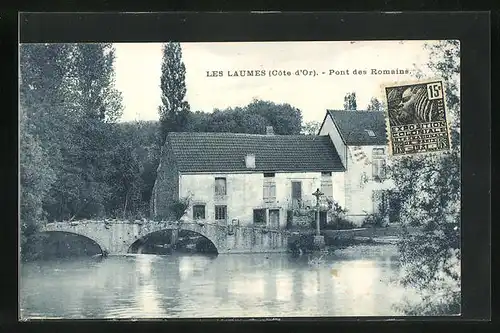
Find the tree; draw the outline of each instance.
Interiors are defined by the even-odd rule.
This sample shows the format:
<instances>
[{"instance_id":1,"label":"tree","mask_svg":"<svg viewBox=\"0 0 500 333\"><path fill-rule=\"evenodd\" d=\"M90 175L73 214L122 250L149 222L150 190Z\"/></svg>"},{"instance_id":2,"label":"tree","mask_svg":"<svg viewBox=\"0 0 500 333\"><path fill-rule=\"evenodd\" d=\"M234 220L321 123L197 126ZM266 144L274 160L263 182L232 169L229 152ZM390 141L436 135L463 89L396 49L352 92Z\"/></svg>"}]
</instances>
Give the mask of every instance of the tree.
<instances>
[{"instance_id":1,"label":"tree","mask_svg":"<svg viewBox=\"0 0 500 333\"><path fill-rule=\"evenodd\" d=\"M27 131L37 139L44 154L50 155L49 165L56 178L44 193L43 208L49 220L104 215L106 211L106 203L109 199L111 183L107 181L107 174L112 168L107 157L113 135L113 123L121 114L121 95L114 87L114 50L111 44L22 44L20 52L21 82L20 88L21 96L26 112Z\"/></svg>"},{"instance_id":2,"label":"tree","mask_svg":"<svg viewBox=\"0 0 500 333\"><path fill-rule=\"evenodd\" d=\"M347 93L344 98L344 110L357 110L356 93L354 92L350 92L352 93Z\"/></svg>"},{"instance_id":3,"label":"tree","mask_svg":"<svg viewBox=\"0 0 500 333\"><path fill-rule=\"evenodd\" d=\"M267 126L273 126L275 134L284 135L300 134L302 121L302 114L300 110L286 103L278 104L273 102L254 99L251 103L244 108L244 112L248 114L254 114L259 115L267 120Z\"/></svg>"},{"instance_id":4,"label":"tree","mask_svg":"<svg viewBox=\"0 0 500 333\"><path fill-rule=\"evenodd\" d=\"M26 113L22 105L20 108L20 191L21 195L20 202L21 242L21 248L25 248L26 238L34 234L38 229L40 223L44 218L43 205L43 201L47 193L55 179L55 174L50 165L48 156L43 150L39 141L36 136L32 134L28 126Z\"/></svg>"},{"instance_id":5,"label":"tree","mask_svg":"<svg viewBox=\"0 0 500 333\"><path fill-rule=\"evenodd\" d=\"M122 98L121 93L115 89L115 76L113 64L115 59L113 44L108 43L84 43L74 45L71 73L74 81L74 89L76 96L74 103L77 107L81 116L75 122L73 129L73 138L71 150L65 155L69 158L66 163L72 167L66 170L65 176L72 188L77 189L76 195L64 198L67 204L65 208L67 212L66 218L105 216L107 212L107 203L110 199L114 182L109 180L109 174L115 166L110 163L110 153L114 144L114 129L113 123L122 115Z\"/></svg>"},{"instance_id":6,"label":"tree","mask_svg":"<svg viewBox=\"0 0 500 333\"><path fill-rule=\"evenodd\" d=\"M383 105L377 98L373 97L374 98L371 98L370 102L367 107L367 110L370 111L382 111L384 110Z\"/></svg>"},{"instance_id":7,"label":"tree","mask_svg":"<svg viewBox=\"0 0 500 333\"><path fill-rule=\"evenodd\" d=\"M460 181L460 142L454 139L451 152L403 157L395 161L390 169L396 187L395 194L400 197L402 203L399 215L405 231L399 246L404 273L402 283L416 288L420 291L421 299L418 305L408 301L402 308L408 314L428 315L453 314L460 312ZM459 53L458 44L454 41L442 41L431 47L431 60L428 66L435 74L445 79L447 106L454 118L459 119L459 98L457 86L459 71ZM456 120L451 127L454 138L459 139L459 124ZM417 227L421 232L412 235L406 230L407 226Z\"/></svg>"},{"instance_id":8,"label":"tree","mask_svg":"<svg viewBox=\"0 0 500 333\"><path fill-rule=\"evenodd\" d=\"M72 133L75 121L79 118L78 110L75 105L74 80L70 77L72 57L72 46L68 44L21 44L20 49L20 97L24 115L21 136L27 136L26 141L30 142L29 136L31 135L43 154L50 157L44 167L54 173L54 181L41 192L44 210L48 204L58 199L53 196L53 189L61 180L67 166L65 162L66 152L71 151ZM30 163L21 156L21 169L24 162Z\"/></svg>"},{"instance_id":9,"label":"tree","mask_svg":"<svg viewBox=\"0 0 500 333\"><path fill-rule=\"evenodd\" d=\"M150 122L133 122L117 124L115 128L115 133L116 141L111 154L111 163L114 167L110 178L113 182L112 193L111 199L108 204L108 210L111 215L119 218L142 217L147 216L149 211L149 203L153 186L156 178L156 169L158 165L158 158L159 152L156 143L157 124Z\"/></svg>"},{"instance_id":10,"label":"tree","mask_svg":"<svg viewBox=\"0 0 500 333\"><path fill-rule=\"evenodd\" d=\"M115 87L115 74L113 65L115 58L115 49L111 43L82 43L74 45L73 57L72 72L78 94L76 102L81 110L89 117L103 121L113 122L117 120L121 117L123 109L122 104L122 95Z\"/></svg>"},{"instance_id":11,"label":"tree","mask_svg":"<svg viewBox=\"0 0 500 333\"><path fill-rule=\"evenodd\" d=\"M268 101L254 100L248 105L243 107L229 108L222 110L216 109L211 113L206 113L198 111L193 113L188 113L186 131L203 132L230 132L235 133L266 134L266 126L272 126L276 134L299 134L301 130L302 115L300 110L287 104L279 104Z\"/></svg>"},{"instance_id":12,"label":"tree","mask_svg":"<svg viewBox=\"0 0 500 333\"><path fill-rule=\"evenodd\" d=\"M189 105L185 98L186 92L185 77L186 69L182 59L182 51L180 43L169 42L163 45L163 50L162 71L161 75L162 105L159 107L160 121L161 126L160 131L160 145L163 145L167 134L173 131L182 131L186 128L189 115Z\"/></svg>"},{"instance_id":13,"label":"tree","mask_svg":"<svg viewBox=\"0 0 500 333\"><path fill-rule=\"evenodd\" d=\"M317 135L321 127L321 123L317 121L308 121L302 126L302 130L301 132L302 134L311 135Z\"/></svg>"}]
</instances>

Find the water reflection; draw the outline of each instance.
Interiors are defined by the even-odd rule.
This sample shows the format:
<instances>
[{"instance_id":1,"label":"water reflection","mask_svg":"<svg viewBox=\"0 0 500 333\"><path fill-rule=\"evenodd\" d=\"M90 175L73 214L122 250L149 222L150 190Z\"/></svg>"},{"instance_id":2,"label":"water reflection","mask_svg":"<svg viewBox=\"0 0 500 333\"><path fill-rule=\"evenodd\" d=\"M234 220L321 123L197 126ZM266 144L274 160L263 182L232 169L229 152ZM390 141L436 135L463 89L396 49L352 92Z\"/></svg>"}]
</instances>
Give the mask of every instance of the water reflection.
<instances>
[{"instance_id":1,"label":"water reflection","mask_svg":"<svg viewBox=\"0 0 500 333\"><path fill-rule=\"evenodd\" d=\"M23 264L21 268L21 305L23 317L106 318L228 317L289 316L334 316L395 315L392 305L401 300L406 291L395 286L390 280L398 277L399 270L394 249L373 249L364 255L350 249L324 258L324 263L310 266L308 258L294 259L284 254L262 254L222 255L215 258L198 255L179 256L135 255L108 258L100 262L90 260L60 261Z\"/></svg>"}]
</instances>

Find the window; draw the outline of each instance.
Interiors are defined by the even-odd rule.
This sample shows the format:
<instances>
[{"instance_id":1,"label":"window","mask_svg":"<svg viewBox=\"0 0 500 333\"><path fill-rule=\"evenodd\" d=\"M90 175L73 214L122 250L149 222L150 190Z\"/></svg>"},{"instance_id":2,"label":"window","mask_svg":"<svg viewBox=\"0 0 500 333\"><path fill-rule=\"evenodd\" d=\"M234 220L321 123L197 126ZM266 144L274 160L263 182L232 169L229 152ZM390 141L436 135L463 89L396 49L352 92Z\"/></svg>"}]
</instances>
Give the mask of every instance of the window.
<instances>
[{"instance_id":1,"label":"window","mask_svg":"<svg viewBox=\"0 0 500 333\"><path fill-rule=\"evenodd\" d=\"M264 173L263 194L263 200L266 202L274 202L276 199L276 185L274 177L275 173Z\"/></svg>"},{"instance_id":2,"label":"window","mask_svg":"<svg viewBox=\"0 0 500 333\"><path fill-rule=\"evenodd\" d=\"M384 150L384 148L373 148L373 149L372 153L374 158L377 157L383 157L385 153Z\"/></svg>"},{"instance_id":3,"label":"window","mask_svg":"<svg viewBox=\"0 0 500 333\"><path fill-rule=\"evenodd\" d=\"M193 218L196 219L205 219L205 205L193 205Z\"/></svg>"},{"instance_id":4,"label":"window","mask_svg":"<svg viewBox=\"0 0 500 333\"><path fill-rule=\"evenodd\" d=\"M375 137L376 136L374 132L371 130L365 130L368 134L370 137Z\"/></svg>"},{"instance_id":5,"label":"window","mask_svg":"<svg viewBox=\"0 0 500 333\"><path fill-rule=\"evenodd\" d=\"M275 182L264 182L263 191L263 200L266 202L274 202L276 199L276 186Z\"/></svg>"},{"instance_id":6,"label":"window","mask_svg":"<svg viewBox=\"0 0 500 333\"><path fill-rule=\"evenodd\" d=\"M216 205L215 208L215 220L220 221L226 221L227 219L227 206L223 205Z\"/></svg>"},{"instance_id":7,"label":"window","mask_svg":"<svg viewBox=\"0 0 500 333\"><path fill-rule=\"evenodd\" d=\"M227 193L226 184L226 178L215 178L215 195L219 195L219 196L228 194Z\"/></svg>"},{"instance_id":8,"label":"window","mask_svg":"<svg viewBox=\"0 0 500 333\"><path fill-rule=\"evenodd\" d=\"M372 152L372 160L373 158L372 167L372 175L374 179L374 180L379 181L383 180L385 177L385 156L384 149L382 148L374 148Z\"/></svg>"},{"instance_id":9,"label":"window","mask_svg":"<svg viewBox=\"0 0 500 333\"><path fill-rule=\"evenodd\" d=\"M329 199L333 199L333 185L331 179L327 180L328 179L325 179L321 181L321 192L324 193L325 197Z\"/></svg>"},{"instance_id":10,"label":"window","mask_svg":"<svg viewBox=\"0 0 500 333\"><path fill-rule=\"evenodd\" d=\"M321 175L324 177L332 176L332 172L321 172Z\"/></svg>"},{"instance_id":11,"label":"window","mask_svg":"<svg viewBox=\"0 0 500 333\"><path fill-rule=\"evenodd\" d=\"M253 214L254 224L259 225L266 225L266 209L254 209Z\"/></svg>"}]
</instances>

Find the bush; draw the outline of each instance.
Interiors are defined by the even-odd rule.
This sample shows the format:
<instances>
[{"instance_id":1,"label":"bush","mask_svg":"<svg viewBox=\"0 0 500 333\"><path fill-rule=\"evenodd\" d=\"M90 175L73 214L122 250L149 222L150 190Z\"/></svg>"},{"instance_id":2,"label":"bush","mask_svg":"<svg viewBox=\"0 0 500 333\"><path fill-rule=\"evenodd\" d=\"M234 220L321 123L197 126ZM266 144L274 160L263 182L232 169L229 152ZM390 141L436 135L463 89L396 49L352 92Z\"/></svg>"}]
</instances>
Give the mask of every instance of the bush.
<instances>
[{"instance_id":1,"label":"bush","mask_svg":"<svg viewBox=\"0 0 500 333\"><path fill-rule=\"evenodd\" d=\"M387 227L387 223L386 218L384 215L377 213L368 215L363 221L362 226L363 227Z\"/></svg>"},{"instance_id":2,"label":"bush","mask_svg":"<svg viewBox=\"0 0 500 333\"><path fill-rule=\"evenodd\" d=\"M182 198L178 200L176 200L169 206L169 210L175 220L180 220L184 215L187 209L189 208L190 204L190 199L188 198Z\"/></svg>"},{"instance_id":3,"label":"bush","mask_svg":"<svg viewBox=\"0 0 500 333\"><path fill-rule=\"evenodd\" d=\"M301 251L304 253L309 252L316 250L315 246L314 245L314 235L310 234L300 234L302 235L292 236L289 242L289 249L292 253L297 254Z\"/></svg>"},{"instance_id":4,"label":"bush","mask_svg":"<svg viewBox=\"0 0 500 333\"><path fill-rule=\"evenodd\" d=\"M354 223L345 218L341 217L338 217L337 219L328 224L325 228L327 230L337 230L354 229L357 227Z\"/></svg>"}]
</instances>

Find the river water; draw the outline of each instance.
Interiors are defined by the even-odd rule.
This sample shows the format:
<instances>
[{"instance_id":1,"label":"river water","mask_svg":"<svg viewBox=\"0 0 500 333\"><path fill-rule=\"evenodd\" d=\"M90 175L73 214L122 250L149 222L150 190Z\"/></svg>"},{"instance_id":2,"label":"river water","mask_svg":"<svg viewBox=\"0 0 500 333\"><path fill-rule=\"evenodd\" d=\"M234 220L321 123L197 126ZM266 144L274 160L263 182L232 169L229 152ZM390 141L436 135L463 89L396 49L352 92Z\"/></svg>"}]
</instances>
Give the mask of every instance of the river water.
<instances>
[{"instance_id":1,"label":"river water","mask_svg":"<svg viewBox=\"0 0 500 333\"><path fill-rule=\"evenodd\" d=\"M236 254L211 257L204 255L138 255L112 256L101 260L84 258L23 263L20 268L20 320L44 318L85 319L124 318L134 319L154 318L256 317L351 316L387 316L400 315L394 308L408 292L396 285L400 270L396 247L389 245L357 246L337 251L330 255L293 258L288 254Z\"/></svg>"}]
</instances>

